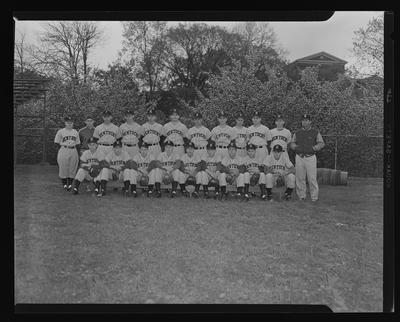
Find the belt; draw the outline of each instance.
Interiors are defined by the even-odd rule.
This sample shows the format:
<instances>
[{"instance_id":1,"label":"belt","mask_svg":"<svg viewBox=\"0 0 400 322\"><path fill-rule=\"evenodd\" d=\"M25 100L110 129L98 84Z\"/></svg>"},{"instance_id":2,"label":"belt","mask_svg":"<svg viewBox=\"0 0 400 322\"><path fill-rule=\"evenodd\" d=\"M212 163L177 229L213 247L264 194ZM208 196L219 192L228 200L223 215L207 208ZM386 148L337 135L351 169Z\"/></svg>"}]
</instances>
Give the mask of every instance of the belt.
<instances>
[{"instance_id":1,"label":"belt","mask_svg":"<svg viewBox=\"0 0 400 322\"><path fill-rule=\"evenodd\" d=\"M220 148L227 148L227 146L218 145L215 147Z\"/></svg>"},{"instance_id":2,"label":"belt","mask_svg":"<svg viewBox=\"0 0 400 322\"><path fill-rule=\"evenodd\" d=\"M152 143L146 143L150 146L160 145L159 144L159 143L150 144Z\"/></svg>"},{"instance_id":3,"label":"belt","mask_svg":"<svg viewBox=\"0 0 400 322\"><path fill-rule=\"evenodd\" d=\"M64 145L61 147L71 149L75 149L75 146L66 146Z\"/></svg>"},{"instance_id":4,"label":"belt","mask_svg":"<svg viewBox=\"0 0 400 322\"><path fill-rule=\"evenodd\" d=\"M237 147L237 149L246 149L246 147Z\"/></svg>"},{"instance_id":5,"label":"belt","mask_svg":"<svg viewBox=\"0 0 400 322\"><path fill-rule=\"evenodd\" d=\"M182 144L174 144L174 147L178 147L183 146Z\"/></svg>"},{"instance_id":6,"label":"belt","mask_svg":"<svg viewBox=\"0 0 400 322\"><path fill-rule=\"evenodd\" d=\"M102 143L98 143L99 145L108 146L112 146L113 144Z\"/></svg>"},{"instance_id":7,"label":"belt","mask_svg":"<svg viewBox=\"0 0 400 322\"><path fill-rule=\"evenodd\" d=\"M195 147L196 150L201 149L205 149L207 147Z\"/></svg>"},{"instance_id":8,"label":"belt","mask_svg":"<svg viewBox=\"0 0 400 322\"><path fill-rule=\"evenodd\" d=\"M256 146L256 148L263 148L267 146L263 145L261 146Z\"/></svg>"},{"instance_id":9,"label":"belt","mask_svg":"<svg viewBox=\"0 0 400 322\"><path fill-rule=\"evenodd\" d=\"M310 157L316 154L308 154L298 153L297 155L302 158L306 157Z\"/></svg>"},{"instance_id":10,"label":"belt","mask_svg":"<svg viewBox=\"0 0 400 322\"><path fill-rule=\"evenodd\" d=\"M137 146L137 144L133 144L123 143L123 145L131 147L133 147Z\"/></svg>"}]
</instances>

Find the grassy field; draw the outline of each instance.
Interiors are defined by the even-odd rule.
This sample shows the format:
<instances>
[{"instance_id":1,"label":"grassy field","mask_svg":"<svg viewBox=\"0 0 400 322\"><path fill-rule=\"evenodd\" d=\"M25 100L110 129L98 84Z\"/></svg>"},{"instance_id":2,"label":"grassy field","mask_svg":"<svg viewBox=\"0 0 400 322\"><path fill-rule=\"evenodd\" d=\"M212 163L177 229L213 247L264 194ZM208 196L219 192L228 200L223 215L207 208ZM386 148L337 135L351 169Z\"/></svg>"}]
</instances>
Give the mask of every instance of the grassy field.
<instances>
[{"instance_id":1,"label":"grassy field","mask_svg":"<svg viewBox=\"0 0 400 322\"><path fill-rule=\"evenodd\" d=\"M235 201L198 200L182 198L172 199L123 198L120 193L111 193L101 199L83 191L77 196L65 192L58 181L56 167L18 166L14 172L15 236L15 303L244 303L325 304L335 311L382 311L383 197L382 179L349 179L349 186L320 186L320 200L316 204L294 200L287 202L266 203L255 199L247 203Z\"/></svg>"}]
</instances>

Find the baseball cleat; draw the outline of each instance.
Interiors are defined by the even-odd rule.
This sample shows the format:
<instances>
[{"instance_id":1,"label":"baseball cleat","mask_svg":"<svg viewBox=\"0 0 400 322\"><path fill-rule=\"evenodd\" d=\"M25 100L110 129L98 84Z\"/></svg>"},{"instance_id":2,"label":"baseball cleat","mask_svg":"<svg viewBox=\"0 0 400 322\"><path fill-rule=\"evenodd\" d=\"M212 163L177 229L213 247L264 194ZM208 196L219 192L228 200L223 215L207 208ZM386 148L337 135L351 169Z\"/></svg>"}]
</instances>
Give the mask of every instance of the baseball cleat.
<instances>
[{"instance_id":1,"label":"baseball cleat","mask_svg":"<svg viewBox=\"0 0 400 322\"><path fill-rule=\"evenodd\" d=\"M177 192L176 191L172 191L171 194L171 198L175 198L177 196Z\"/></svg>"},{"instance_id":2,"label":"baseball cleat","mask_svg":"<svg viewBox=\"0 0 400 322\"><path fill-rule=\"evenodd\" d=\"M267 195L267 201L270 201L271 203L272 199L272 195Z\"/></svg>"},{"instance_id":3,"label":"baseball cleat","mask_svg":"<svg viewBox=\"0 0 400 322\"><path fill-rule=\"evenodd\" d=\"M317 199L311 199L312 202L317 202L319 200Z\"/></svg>"},{"instance_id":4,"label":"baseball cleat","mask_svg":"<svg viewBox=\"0 0 400 322\"><path fill-rule=\"evenodd\" d=\"M67 187L69 186L65 185L63 187L64 190L67 190Z\"/></svg>"},{"instance_id":5,"label":"baseball cleat","mask_svg":"<svg viewBox=\"0 0 400 322\"><path fill-rule=\"evenodd\" d=\"M147 197L151 197L153 193L153 191L149 190L147 192Z\"/></svg>"},{"instance_id":6,"label":"baseball cleat","mask_svg":"<svg viewBox=\"0 0 400 322\"><path fill-rule=\"evenodd\" d=\"M102 191L100 191L97 193L97 197L102 197L104 195Z\"/></svg>"},{"instance_id":7,"label":"baseball cleat","mask_svg":"<svg viewBox=\"0 0 400 322\"><path fill-rule=\"evenodd\" d=\"M299 198L300 201L305 201L305 198Z\"/></svg>"},{"instance_id":8,"label":"baseball cleat","mask_svg":"<svg viewBox=\"0 0 400 322\"><path fill-rule=\"evenodd\" d=\"M136 197L138 196L137 191L132 191L132 193L131 193L133 197L137 198Z\"/></svg>"},{"instance_id":9,"label":"baseball cleat","mask_svg":"<svg viewBox=\"0 0 400 322\"><path fill-rule=\"evenodd\" d=\"M78 194L78 189L77 188L73 188L73 194L76 195Z\"/></svg>"},{"instance_id":10,"label":"baseball cleat","mask_svg":"<svg viewBox=\"0 0 400 322\"><path fill-rule=\"evenodd\" d=\"M99 193L99 189L97 188L95 188L94 191L95 194L98 194Z\"/></svg>"},{"instance_id":11,"label":"baseball cleat","mask_svg":"<svg viewBox=\"0 0 400 322\"><path fill-rule=\"evenodd\" d=\"M72 189L72 185L68 185L70 186L67 186L67 191L70 191Z\"/></svg>"},{"instance_id":12,"label":"baseball cleat","mask_svg":"<svg viewBox=\"0 0 400 322\"><path fill-rule=\"evenodd\" d=\"M284 198L284 200L290 200L291 198L291 194L289 194L285 193Z\"/></svg>"},{"instance_id":13,"label":"baseball cleat","mask_svg":"<svg viewBox=\"0 0 400 322\"><path fill-rule=\"evenodd\" d=\"M267 197L264 193L261 197L262 200L266 200Z\"/></svg>"},{"instance_id":14,"label":"baseball cleat","mask_svg":"<svg viewBox=\"0 0 400 322\"><path fill-rule=\"evenodd\" d=\"M247 193L245 194L244 195L244 199L245 201L249 201L250 199L249 195Z\"/></svg>"},{"instance_id":15,"label":"baseball cleat","mask_svg":"<svg viewBox=\"0 0 400 322\"><path fill-rule=\"evenodd\" d=\"M185 191L182 191L182 196L189 197L189 192L187 190L183 190Z\"/></svg>"},{"instance_id":16,"label":"baseball cleat","mask_svg":"<svg viewBox=\"0 0 400 322\"><path fill-rule=\"evenodd\" d=\"M220 196L219 192L215 192L214 199L220 198L218 197Z\"/></svg>"}]
</instances>

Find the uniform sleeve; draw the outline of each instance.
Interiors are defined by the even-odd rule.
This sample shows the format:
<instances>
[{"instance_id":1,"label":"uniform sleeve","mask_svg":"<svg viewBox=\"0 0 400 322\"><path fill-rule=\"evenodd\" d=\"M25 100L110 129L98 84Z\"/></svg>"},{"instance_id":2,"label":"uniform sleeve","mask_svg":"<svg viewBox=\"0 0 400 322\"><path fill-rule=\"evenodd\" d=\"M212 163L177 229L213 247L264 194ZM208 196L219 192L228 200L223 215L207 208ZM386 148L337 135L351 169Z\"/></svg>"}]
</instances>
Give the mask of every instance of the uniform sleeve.
<instances>
[{"instance_id":1,"label":"uniform sleeve","mask_svg":"<svg viewBox=\"0 0 400 322\"><path fill-rule=\"evenodd\" d=\"M215 140L215 138L217 133L216 132L216 128L213 128L211 131L211 138L214 142Z\"/></svg>"},{"instance_id":2,"label":"uniform sleeve","mask_svg":"<svg viewBox=\"0 0 400 322\"><path fill-rule=\"evenodd\" d=\"M287 169L293 168L294 166L293 164L287 156L285 158L285 165Z\"/></svg>"},{"instance_id":3,"label":"uniform sleeve","mask_svg":"<svg viewBox=\"0 0 400 322\"><path fill-rule=\"evenodd\" d=\"M266 137L266 141L271 141L272 139L271 131L266 127L265 132Z\"/></svg>"},{"instance_id":4,"label":"uniform sleeve","mask_svg":"<svg viewBox=\"0 0 400 322\"><path fill-rule=\"evenodd\" d=\"M77 145L81 144L80 136L78 131L76 131L76 136L77 138L76 143Z\"/></svg>"},{"instance_id":5,"label":"uniform sleeve","mask_svg":"<svg viewBox=\"0 0 400 322\"><path fill-rule=\"evenodd\" d=\"M144 134L144 127L141 125L139 125L138 130L139 136L143 136Z\"/></svg>"},{"instance_id":6,"label":"uniform sleeve","mask_svg":"<svg viewBox=\"0 0 400 322\"><path fill-rule=\"evenodd\" d=\"M210 139L212 135L211 131L207 128L205 128L205 135L207 140L209 140Z\"/></svg>"},{"instance_id":7,"label":"uniform sleeve","mask_svg":"<svg viewBox=\"0 0 400 322\"><path fill-rule=\"evenodd\" d=\"M186 125L182 123L182 129L183 137L186 137L186 135L188 131L188 129Z\"/></svg>"},{"instance_id":8,"label":"uniform sleeve","mask_svg":"<svg viewBox=\"0 0 400 322\"><path fill-rule=\"evenodd\" d=\"M236 139L238 135L238 133L234 127L232 127L231 130L231 136L230 134L231 138L231 141Z\"/></svg>"},{"instance_id":9,"label":"uniform sleeve","mask_svg":"<svg viewBox=\"0 0 400 322\"><path fill-rule=\"evenodd\" d=\"M110 153L108 154L104 157L104 159L105 161L110 162L112 158L111 153Z\"/></svg>"},{"instance_id":10,"label":"uniform sleeve","mask_svg":"<svg viewBox=\"0 0 400 322\"><path fill-rule=\"evenodd\" d=\"M324 143L324 141L320 132L317 133L316 142L319 143Z\"/></svg>"},{"instance_id":11,"label":"uniform sleeve","mask_svg":"<svg viewBox=\"0 0 400 322\"><path fill-rule=\"evenodd\" d=\"M61 130L58 130L55 137L54 142L60 144L61 144L62 138Z\"/></svg>"},{"instance_id":12,"label":"uniform sleeve","mask_svg":"<svg viewBox=\"0 0 400 322\"><path fill-rule=\"evenodd\" d=\"M291 140L291 143L296 143L296 133L293 133Z\"/></svg>"},{"instance_id":13,"label":"uniform sleeve","mask_svg":"<svg viewBox=\"0 0 400 322\"><path fill-rule=\"evenodd\" d=\"M83 163L86 163L87 161L87 155L86 151L84 151L81 156L80 159Z\"/></svg>"},{"instance_id":14,"label":"uniform sleeve","mask_svg":"<svg viewBox=\"0 0 400 322\"><path fill-rule=\"evenodd\" d=\"M264 165L268 167L270 167L270 163L269 156L266 156L262 163Z\"/></svg>"},{"instance_id":15,"label":"uniform sleeve","mask_svg":"<svg viewBox=\"0 0 400 322\"><path fill-rule=\"evenodd\" d=\"M288 131L288 138L287 145L289 145L292 141L292 135L289 129Z\"/></svg>"},{"instance_id":16,"label":"uniform sleeve","mask_svg":"<svg viewBox=\"0 0 400 322\"><path fill-rule=\"evenodd\" d=\"M122 137L122 133L121 129L117 126L116 127L116 138L117 140L121 138Z\"/></svg>"},{"instance_id":17,"label":"uniform sleeve","mask_svg":"<svg viewBox=\"0 0 400 322\"><path fill-rule=\"evenodd\" d=\"M97 127L96 126L93 133L93 137L99 139L99 128Z\"/></svg>"}]
</instances>

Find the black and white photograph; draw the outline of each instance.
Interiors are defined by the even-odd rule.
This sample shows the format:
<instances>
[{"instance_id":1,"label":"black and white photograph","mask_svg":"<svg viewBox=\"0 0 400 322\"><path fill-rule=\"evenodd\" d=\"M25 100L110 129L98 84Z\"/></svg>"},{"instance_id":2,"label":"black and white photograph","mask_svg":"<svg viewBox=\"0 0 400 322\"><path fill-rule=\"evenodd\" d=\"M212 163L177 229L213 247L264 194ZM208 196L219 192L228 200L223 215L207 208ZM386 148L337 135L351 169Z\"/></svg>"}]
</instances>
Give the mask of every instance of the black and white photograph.
<instances>
[{"instance_id":1,"label":"black and white photograph","mask_svg":"<svg viewBox=\"0 0 400 322\"><path fill-rule=\"evenodd\" d=\"M294 304L325 305L334 312L383 312L384 132L384 11L335 11L327 21L244 21L72 20L15 20L13 80L14 162L14 304L226 304Z\"/></svg>"}]
</instances>

